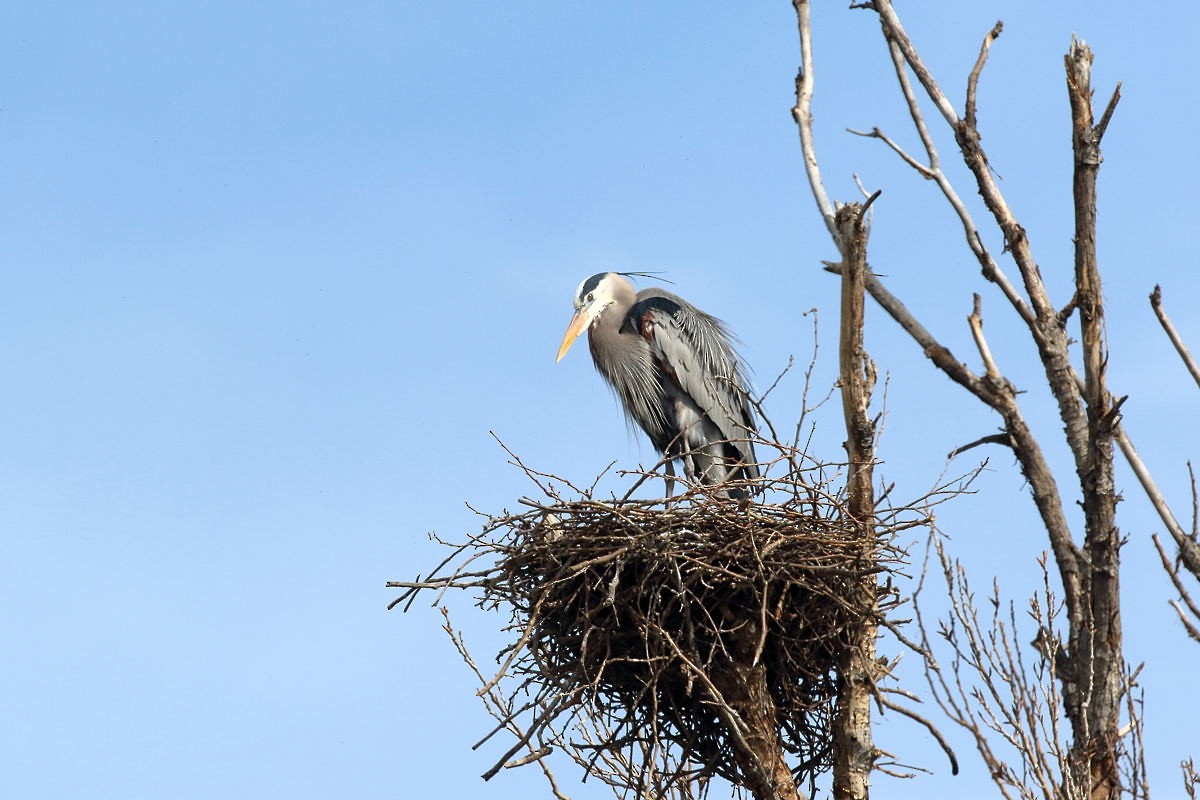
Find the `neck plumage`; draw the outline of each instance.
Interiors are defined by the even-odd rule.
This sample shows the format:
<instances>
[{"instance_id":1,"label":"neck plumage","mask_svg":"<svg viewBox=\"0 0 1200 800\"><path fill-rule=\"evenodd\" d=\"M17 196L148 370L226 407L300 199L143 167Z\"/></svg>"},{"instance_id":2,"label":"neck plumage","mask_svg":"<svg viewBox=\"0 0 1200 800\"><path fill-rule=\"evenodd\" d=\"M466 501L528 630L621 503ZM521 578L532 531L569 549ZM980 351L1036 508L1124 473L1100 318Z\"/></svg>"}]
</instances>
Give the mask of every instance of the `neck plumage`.
<instances>
[{"instance_id":1,"label":"neck plumage","mask_svg":"<svg viewBox=\"0 0 1200 800\"><path fill-rule=\"evenodd\" d=\"M618 397L629 421L640 427L648 436L659 451L664 450L671 438L665 404L665 395L649 346L636 327L625 327L626 318L636 299L631 287L628 292L617 295L614 302L603 310L589 331L589 345L594 364Z\"/></svg>"}]
</instances>

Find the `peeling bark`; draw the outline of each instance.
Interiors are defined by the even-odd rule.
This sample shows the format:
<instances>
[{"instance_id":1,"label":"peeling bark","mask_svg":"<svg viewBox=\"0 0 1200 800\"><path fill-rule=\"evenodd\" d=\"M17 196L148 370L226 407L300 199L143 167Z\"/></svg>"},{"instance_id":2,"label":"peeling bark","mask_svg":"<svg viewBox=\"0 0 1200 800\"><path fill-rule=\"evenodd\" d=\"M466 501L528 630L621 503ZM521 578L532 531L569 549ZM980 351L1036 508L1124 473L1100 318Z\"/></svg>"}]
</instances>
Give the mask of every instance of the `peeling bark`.
<instances>
[{"instance_id":1,"label":"peeling bark","mask_svg":"<svg viewBox=\"0 0 1200 800\"><path fill-rule=\"evenodd\" d=\"M841 391L849 469L847 480L847 512L860 528L862 560L869 563L875 558L873 470L874 460L874 425L869 416L869 403L875 380L875 368L867 354L863 343L867 237L866 211L876 195L864 205L852 204L840 208L835 219L843 257L839 354ZM875 678L875 642L877 634L877 591L872 571L867 571L851 589L853 603L860 608L858 629L854 631L851 646L839 656L840 690L833 725L834 758L833 797L837 800L865 800L869 796L870 776L876 756L871 727L871 703Z\"/></svg>"}]
</instances>

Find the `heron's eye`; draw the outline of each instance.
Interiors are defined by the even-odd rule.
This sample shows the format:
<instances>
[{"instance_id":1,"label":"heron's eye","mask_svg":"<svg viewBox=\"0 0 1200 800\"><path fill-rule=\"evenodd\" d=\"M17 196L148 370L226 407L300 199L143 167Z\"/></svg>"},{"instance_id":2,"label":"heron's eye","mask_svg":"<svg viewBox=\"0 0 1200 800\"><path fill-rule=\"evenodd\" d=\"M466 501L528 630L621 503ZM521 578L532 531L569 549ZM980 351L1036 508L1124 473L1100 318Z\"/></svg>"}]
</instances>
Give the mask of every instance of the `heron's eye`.
<instances>
[{"instance_id":1,"label":"heron's eye","mask_svg":"<svg viewBox=\"0 0 1200 800\"><path fill-rule=\"evenodd\" d=\"M594 299L594 293L589 293L586 298L586 302L592 302Z\"/></svg>"}]
</instances>

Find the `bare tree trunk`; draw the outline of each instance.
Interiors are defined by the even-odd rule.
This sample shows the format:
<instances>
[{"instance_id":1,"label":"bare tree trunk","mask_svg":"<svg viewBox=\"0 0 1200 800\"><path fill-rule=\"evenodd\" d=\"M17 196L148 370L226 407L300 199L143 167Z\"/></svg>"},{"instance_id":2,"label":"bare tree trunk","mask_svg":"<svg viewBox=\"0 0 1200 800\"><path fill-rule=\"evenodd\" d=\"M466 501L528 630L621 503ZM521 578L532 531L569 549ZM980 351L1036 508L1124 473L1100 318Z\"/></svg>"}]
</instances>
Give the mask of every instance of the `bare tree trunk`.
<instances>
[{"instance_id":1,"label":"bare tree trunk","mask_svg":"<svg viewBox=\"0 0 1200 800\"><path fill-rule=\"evenodd\" d=\"M1107 359L1102 304L1102 291L1096 253L1096 180L1101 161L1100 142L1119 94L1119 89L1099 123L1093 123L1090 48L1076 39L1064 59L1072 116L1074 171L1076 302L1080 317L1083 364L1083 398L1088 420L1087 448L1078 469L1085 517L1084 564L1085 604L1071 613L1069 652L1076 673L1089 679L1067 683L1064 699L1075 736L1072 759L1088 766L1092 799L1103 800L1120 794L1118 725L1124 693L1124 669L1119 589L1120 537L1115 518L1118 498L1113 476L1114 434L1120 403L1113 404L1105 379Z\"/></svg>"},{"instance_id":2,"label":"bare tree trunk","mask_svg":"<svg viewBox=\"0 0 1200 800\"><path fill-rule=\"evenodd\" d=\"M748 789L756 800L798 800L796 783L786 762L783 744L780 735L776 705L769 691L766 665L755 658L757 631L751 627L743 627L731 643L731 653L738 662L723 669L711 671L711 676L724 702L737 716L726 721L734 735L729 738Z\"/></svg>"},{"instance_id":3,"label":"bare tree trunk","mask_svg":"<svg viewBox=\"0 0 1200 800\"><path fill-rule=\"evenodd\" d=\"M866 216L868 204L849 204L836 213L836 227L843 254L839 353L842 405L847 434L846 446L848 455L847 512L859 528L861 539L860 559L867 564L875 559L873 471L874 453L874 427L868 411L876 371L865 350L863 339L867 232ZM877 633L877 590L873 570L865 570L850 589L850 601L858 613L858 624L850 638L850 646L839 656L840 690L832 726L834 751L833 796L837 800L864 800L869 796L870 776L876 756L871 729L871 705L875 675L875 644Z\"/></svg>"},{"instance_id":4,"label":"bare tree trunk","mask_svg":"<svg viewBox=\"0 0 1200 800\"><path fill-rule=\"evenodd\" d=\"M791 112L799 133L809 183L819 211L842 257L842 290L839 358L843 411L847 434L849 470L847 481L847 513L861 528L863 562L873 562L877 556L874 524L875 502L873 493L874 427L867 412L875 378L874 364L867 357L863 342L865 289L873 280L867 270L867 211L878 193L863 204L850 204L836 211L823 185L814 144L811 105L815 82L810 0L792 0L797 19L802 64L795 81L796 103ZM874 693L878 597L872 570L865 570L851 589L850 601L860 612L858 629L851 632L851 645L839 655L840 691L832 725L834 754L833 795L836 800L864 800L869 796L870 776L876 757L871 727L870 704Z\"/></svg>"}]
</instances>

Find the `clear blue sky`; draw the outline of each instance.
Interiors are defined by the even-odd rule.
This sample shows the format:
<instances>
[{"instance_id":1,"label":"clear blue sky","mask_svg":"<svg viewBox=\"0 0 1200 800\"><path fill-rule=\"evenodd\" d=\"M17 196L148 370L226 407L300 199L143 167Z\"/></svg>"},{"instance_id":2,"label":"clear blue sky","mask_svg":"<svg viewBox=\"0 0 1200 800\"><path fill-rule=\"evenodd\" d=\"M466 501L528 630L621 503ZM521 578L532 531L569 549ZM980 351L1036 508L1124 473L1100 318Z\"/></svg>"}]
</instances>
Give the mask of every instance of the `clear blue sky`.
<instances>
[{"instance_id":1,"label":"clear blue sky","mask_svg":"<svg viewBox=\"0 0 1200 800\"><path fill-rule=\"evenodd\" d=\"M0 795L17 798L406 797L535 797L544 791L533 769L479 781L503 746L468 747L492 726L430 607L387 613L386 579L410 578L442 557L427 532L460 539L480 525L465 503L497 512L531 489L487 433L492 429L532 465L586 483L611 460L630 466L653 455L626 427L582 349L553 363L578 280L603 269L664 271L682 295L731 323L762 388L794 353L803 363L811 349L811 307L824 320L817 383L831 382L837 285L819 266L833 252L809 196L789 111L798 56L792 7L784 3L48 3L8 2L0 11L0 420L0 640ZM1115 393L1128 395L1126 424L1168 493L1186 514L1185 459L1200 456L1193 420L1200 399L1157 330L1144 297L1160 281L1180 329L1200 349L1195 262L1194 56L1183 37L1200 22L1193 4L1128 6L1079 2L901 3L908 28L958 104L981 38L998 16L1007 22L980 87L983 140L1061 303L1070 272L1069 131L1061 59L1073 32L1094 46L1099 101L1122 79L1126 96L1107 136L1099 207ZM876 207L872 265L963 359L972 359L965 319L973 290L983 290L992 348L1027 395L1029 415L1052 440L1060 426L999 296L985 288L940 197L879 145L843 132L878 125L913 146L873 16L825 2L816 9L818 144L831 194L854 200L853 174L884 193ZM1161 526L1123 470L1128 658L1142 661L1152 773L1158 793L1175 791L1179 759L1200 752L1193 676L1200 650L1186 641L1165 602L1173 594L1148 545ZM949 449L994 431L998 422L927 366L915 347L873 310L868 345L889 381L881 473L910 498L934 483ZM1046 545L1010 456L995 450L978 492L938 515L981 590L995 574L1018 604L1037 578L1034 556ZM879 729L882 747L937 774L898 786L881 775L878 793L952 797L989 791L968 743L955 735L965 775L950 779L939 756L901 719ZM455 618L485 656L499 621L457 602ZM792 375L769 402L777 423L795 420L801 381ZM837 410L822 417L816 455L840 458ZM563 764L564 788L577 799L610 795Z\"/></svg>"}]
</instances>

